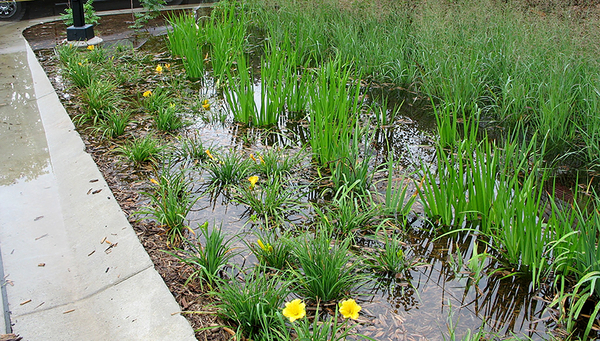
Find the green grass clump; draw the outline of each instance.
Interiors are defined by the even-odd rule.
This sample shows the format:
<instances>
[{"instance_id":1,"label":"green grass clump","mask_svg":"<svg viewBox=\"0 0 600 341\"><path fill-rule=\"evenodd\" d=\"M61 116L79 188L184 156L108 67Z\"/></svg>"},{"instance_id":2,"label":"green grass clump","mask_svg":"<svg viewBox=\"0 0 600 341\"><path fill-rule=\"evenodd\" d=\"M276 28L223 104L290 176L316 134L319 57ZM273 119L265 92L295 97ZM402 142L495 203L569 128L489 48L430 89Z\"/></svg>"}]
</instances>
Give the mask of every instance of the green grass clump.
<instances>
[{"instance_id":1,"label":"green grass clump","mask_svg":"<svg viewBox=\"0 0 600 341\"><path fill-rule=\"evenodd\" d=\"M298 189L291 186L285 186L279 178L268 179L259 183L252 184L253 181L258 181L258 177L249 177L249 183L236 187L237 193L235 200L250 207L253 213L265 219L265 221L271 221L277 224L284 222L287 215L295 211L300 204Z\"/></svg>"},{"instance_id":2,"label":"green grass clump","mask_svg":"<svg viewBox=\"0 0 600 341\"><path fill-rule=\"evenodd\" d=\"M146 136L141 138L136 138L115 149L115 150L135 164L141 164L145 162L156 162L158 155L165 149L160 145L158 140L149 135Z\"/></svg>"},{"instance_id":3,"label":"green grass clump","mask_svg":"<svg viewBox=\"0 0 600 341\"><path fill-rule=\"evenodd\" d=\"M396 238L386 236L386 239L383 248L371 257L367 258L367 262L370 268L371 268L375 271L380 273L394 276L402 272L411 266L411 262L407 259L402 242Z\"/></svg>"},{"instance_id":4,"label":"green grass clump","mask_svg":"<svg viewBox=\"0 0 600 341\"><path fill-rule=\"evenodd\" d=\"M248 176L250 175L251 161L243 155L230 149L228 153L213 156L212 153L208 154L210 159L205 165L207 171L209 175L210 189L213 190L218 190L225 189L238 184L242 181L247 181Z\"/></svg>"},{"instance_id":5,"label":"green grass clump","mask_svg":"<svg viewBox=\"0 0 600 341\"><path fill-rule=\"evenodd\" d=\"M82 92L82 100L86 107L86 113L82 115L82 119L95 123L105 118L111 112L116 111L122 102L122 95L118 90L116 84L111 81L103 80L96 80L91 83Z\"/></svg>"},{"instance_id":6,"label":"green grass clump","mask_svg":"<svg viewBox=\"0 0 600 341\"><path fill-rule=\"evenodd\" d=\"M113 138L121 136L125 133L125 130L131 120L131 115L129 111L114 110L105 115L103 119L98 122L96 126L92 129L99 133L104 137L109 138Z\"/></svg>"},{"instance_id":7,"label":"green grass clump","mask_svg":"<svg viewBox=\"0 0 600 341\"><path fill-rule=\"evenodd\" d=\"M155 123L157 129L167 132L171 132L176 130L184 126L184 123L182 119L178 114L175 105L170 105L168 106L159 108L154 115L154 119Z\"/></svg>"},{"instance_id":8,"label":"green grass clump","mask_svg":"<svg viewBox=\"0 0 600 341\"><path fill-rule=\"evenodd\" d=\"M284 270L288 268L293 262L291 259L293 246L291 236L285 232L280 235L277 234L275 230L271 229L272 230L266 230L256 234L257 239L256 243L249 243L249 250L253 253L261 265L271 269Z\"/></svg>"},{"instance_id":9,"label":"green grass clump","mask_svg":"<svg viewBox=\"0 0 600 341\"><path fill-rule=\"evenodd\" d=\"M79 88L84 89L88 87L93 83L97 81L99 77L98 69L95 65L88 62L84 59L74 58L66 67L64 71L68 79L72 82L74 86Z\"/></svg>"},{"instance_id":10,"label":"green grass clump","mask_svg":"<svg viewBox=\"0 0 600 341\"><path fill-rule=\"evenodd\" d=\"M360 86L354 85L349 87L351 67L342 63L340 59L336 59L334 62L328 63L319 70L316 81L310 91L310 143L314 159L320 166L332 167L332 162L345 159L351 156L352 133L355 128L356 118L360 106L359 99Z\"/></svg>"},{"instance_id":11,"label":"green grass clump","mask_svg":"<svg viewBox=\"0 0 600 341\"><path fill-rule=\"evenodd\" d=\"M201 279L201 284L206 283L212 289L214 289L224 271L229 264L229 262L235 255L231 246L231 238L227 239L220 228L213 227L211 232L208 228L208 221L198 227L200 234L195 242L190 241L186 239L186 249L177 249L173 252L167 252L174 256L184 263L191 266L194 270L184 284L196 279ZM204 239L204 245L201 244Z\"/></svg>"},{"instance_id":12,"label":"green grass clump","mask_svg":"<svg viewBox=\"0 0 600 341\"><path fill-rule=\"evenodd\" d=\"M337 300L348 295L364 283L363 278L357 272L358 266L356 262L352 262L352 256L349 252L350 239L334 242L326 232L317 232L312 239L308 234L297 238L293 243L297 243L294 249L294 254L299 268L291 271L294 285L294 291L303 297L316 301L328 302L333 300Z\"/></svg>"},{"instance_id":13,"label":"green grass clump","mask_svg":"<svg viewBox=\"0 0 600 341\"><path fill-rule=\"evenodd\" d=\"M190 227L185 224L187 215L190 211L198 198L193 198L190 192L191 186L191 182L186 176L184 170L175 170L165 166L157 180L152 179L153 191L142 193L150 198L150 204L138 212L138 214L145 214L150 216L158 222L161 226L165 228L168 242L173 245L179 245L185 237L185 231L193 232Z\"/></svg>"},{"instance_id":14,"label":"green grass clump","mask_svg":"<svg viewBox=\"0 0 600 341\"><path fill-rule=\"evenodd\" d=\"M289 293L289 284L277 276L270 276L262 272L255 270L254 272L246 275L244 280L240 281L233 279L228 282L222 282L219 286L219 290L213 293L220 299L218 306L221 315L225 318L236 322L244 336L255 339L260 334L267 330L276 326L276 315Z\"/></svg>"}]
</instances>

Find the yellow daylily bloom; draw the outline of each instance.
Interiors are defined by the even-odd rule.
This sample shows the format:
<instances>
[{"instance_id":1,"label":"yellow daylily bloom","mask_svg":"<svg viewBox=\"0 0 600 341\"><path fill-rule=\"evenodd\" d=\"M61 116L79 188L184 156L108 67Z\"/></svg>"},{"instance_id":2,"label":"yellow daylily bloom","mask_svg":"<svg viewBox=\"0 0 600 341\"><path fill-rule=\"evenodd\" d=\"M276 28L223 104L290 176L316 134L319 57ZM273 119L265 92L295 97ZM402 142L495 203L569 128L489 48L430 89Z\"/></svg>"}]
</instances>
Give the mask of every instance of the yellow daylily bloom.
<instances>
[{"instance_id":1,"label":"yellow daylily bloom","mask_svg":"<svg viewBox=\"0 0 600 341\"><path fill-rule=\"evenodd\" d=\"M257 243L262 250L268 252L272 252L273 250L273 248L268 242L266 246L259 238L257 241Z\"/></svg>"},{"instance_id":2,"label":"yellow daylily bloom","mask_svg":"<svg viewBox=\"0 0 600 341\"><path fill-rule=\"evenodd\" d=\"M150 90L148 90L143 93L143 97L150 97L152 95L152 91Z\"/></svg>"},{"instance_id":3,"label":"yellow daylily bloom","mask_svg":"<svg viewBox=\"0 0 600 341\"><path fill-rule=\"evenodd\" d=\"M251 184L251 187L249 188L254 188L255 185L259 179L258 176L252 176L248 178L248 180Z\"/></svg>"},{"instance_id":4,"label":"yellow daylily bloom","mask_svg":"<svg viewBox=\"0 0 600 341\"><path fill-rule=\"evenodd\" d=\"M170 69L171 66L170 63L166 63L168 64L165 64L165 68L168 69Z\"/></svg>"},{"instance_id":5,"label":"yellow daylily bloom","mask_svg":"<svg viewBox=\"0 0 600 341\"><path fill-rule=\"evenodd\" d=\"M152 178L151 177L150 182L154 184L159 185L158 181Z\"/></svg>"},{"instance_id":6,"label":"yellow daylily bloom","mask_svg":"<svg viewBox=\"0 0 600 341\"><path fill-rule=\"evenodd\" d=\"M296 320L303 318L306 314L305 307L305 303L302 302L301 299L296 299L289 302L285 303L285 307L282 312L284 316L288 318L290 322L294 322Z\"/></svg>"},{"instance_id":7,"label":"yellow daylily bloom","mask_svg":"<svg viewBox=\"0 0 600 341\"><path fill-rule=\"evenodd\" d=\"M252 155L254 154L250 154L250 158L254 161L257 162L258 160Z\"/></svg>"},{"instance_id":8,"label":"yellow daylily bloom","mask_svg":"<svg viewBox=\"0 0 600 341\"><path fill-rule=\"evenodd\" d=\"M209 99L206 99L201 102L202 107L206 110L209 110L210 108L210 104L208 100Z\"/></svg>"},{"instance_id":9,"label":"yellow daylily bloom","mask_svg":"<svg viewBox=\"0 0 600 341\"><path fill-rule=\"evenodd\" d=\"M208 156L210 159L214 160L214 158L209 149L206 149L205 152Z\"/></svg>"},{"instance_id":10,"label":"yellow daylily bloom","mask_svg":"<svg viewBox=\"0 0 600 341\"><path fill-rule=\"evenodd\" d=\"M362 308L356 303L354 299L349 299L347 300L341 301L339 304L339 311L345 319L346 318L358 319L359 313L359 312Z\"/></svg>"},{"instance_id":11,"label":"yellow daylily bloom","mask_svg":"<svg viewBox=\"0 0 600 341\"><path fill-rule=\"evenodd\" d=\"M157 73L161 74L163 70L162 66L160 65L158 65L155 70L156 70Z\"/></svg>"},{"instance_id":12,"label":"yellow daylily bloom","mask_svg":"<svg viewBox=\"0 0 600 341\"><path fill-rule=\"evenodd\" d=\"M95 48L95 46L93 45L88 45L87 48L88 50L93 51Z\"/></svg>"},{"instance_id":13,"label":"yellow daylily bloom","mask_svg":"<svg viewBox=\"0 0 600 341\"><path fill-rule=\"evenodd\" d=\"M265 164L265 162L263 158L261 157L263 156L258 155L259 158L262 164Z\"/></svg>"}]
</instances>

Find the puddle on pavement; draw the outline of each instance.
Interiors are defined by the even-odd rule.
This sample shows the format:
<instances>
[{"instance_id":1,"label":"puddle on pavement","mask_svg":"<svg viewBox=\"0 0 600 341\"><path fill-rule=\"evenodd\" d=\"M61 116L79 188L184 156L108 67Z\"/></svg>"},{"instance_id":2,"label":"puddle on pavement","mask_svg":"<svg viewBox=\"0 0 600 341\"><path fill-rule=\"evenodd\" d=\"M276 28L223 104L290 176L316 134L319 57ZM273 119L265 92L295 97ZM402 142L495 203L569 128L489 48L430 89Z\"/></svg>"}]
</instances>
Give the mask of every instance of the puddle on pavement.
<instances>
[{"instance_id":1,"label":"puddle on pavement","mask_svg":"<svg viewBox=\"0 0 600 341\"><path fill-rule=\"evenodd\" d=\"M49 158L47 151L47 144L36 100L26 52L17 52L15 53L0 54L0 159L4 160L0 166L0 185L8 185L19 179L31 180L48 172Z\"/></svg>"},{"instance_id":2,"label":"puddle on pavement","mask_svg":"<svg viewBox=\"0 0 600 341\"><path fill-rule=\"evenodd\" d=\"M473 251L471 236L437 238L428 232L428 224L417 216L412 217L411 226L403 239L407 244L407 255L420 263L397 278L372 278L371 282L361 290L360 300L366 317L370 322L360 326L359 331L378 340L442 340L442 333L447 335L450 318L458 337L465 335L467 328L474 330L482 326L501 335L527 336L533 339L542 339L555 327L549 315L544 309L543 292L531 290L528 281L523 281L516 277L504 278L500 275L484 276L478 284L473 283L467 274L455 269L450 259L460 254L463 259L469 259ZM366 94L367 102L386 97L392 111L396 105L401 110L391 126L373 131L375 138L370 144L369 151L375 154L371 167L376 167L390 151L406 171L414 170L422 162L431 162L435 156L433 145L435 121L431 112L414 94L397 88L374 88ZM307 128L302 122L285 124L276 134L265 134L265 130L244 128L232 123L230 116L222 123L209 124L200 119L188 126L183 134L200 136L205 146L215 145L226 149L247 149L258 151L268 148L284 148L295 152L306 142ZM251 232L255 228L245 206L232 202L222 195L213 198L208 194L203 194L188 217L193 227L206 221L220 225L230 235L243 233L247 241L254 241ZM203 90L203 96L213 96L215 112L225 108L224 100L215 98L217 91L210 87ZM248 264L254 261L248 252L235 259L240 264ZM490 273L501 266L488 261L486 273ZM309 202L319 195L317 191L304 200ZM205 174L197 173L199 188ZM237 241L234 246L247 249L242 241ZM303 217L299 214L295 223L302 224ZM297 178L303 177L301 170ZM30 32L43 28L33 28Z\"/></svg>"}]
</instances>

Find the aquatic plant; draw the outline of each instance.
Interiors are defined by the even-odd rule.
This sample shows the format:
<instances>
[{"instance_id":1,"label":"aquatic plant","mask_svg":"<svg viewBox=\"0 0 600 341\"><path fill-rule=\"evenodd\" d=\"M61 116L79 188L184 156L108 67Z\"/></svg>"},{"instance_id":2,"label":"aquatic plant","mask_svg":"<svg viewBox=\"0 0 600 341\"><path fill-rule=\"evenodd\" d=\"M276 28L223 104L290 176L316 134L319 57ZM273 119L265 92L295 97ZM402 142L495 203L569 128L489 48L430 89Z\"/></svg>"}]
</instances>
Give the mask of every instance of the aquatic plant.
<instances>
[{"instance_id":1,"label":"aquatic plant","mask_svg":"<svg viewBox=\"0 0 600 341\"><path fill-rule=\"evenodd\" d=\"M256 243L247 243L251 252L253 253L261 265L270 269L284 270L293 264L292 255L293 244L292 241L291 234L287 232L277 233L275 229L269 229L265 228L260 232L254 234L257 239Z\"/></svg>"},{"instance_id":2,"label":"aquatic plant","mask_svg":"<svg viewBox=\"0 0 600 341\"><path fill-rule=\"evenodd\" d=\"M139 164L150 161L151 162L155 162L158 155L163 151L164 147L159 144L159 141L150 135L139 138L135 138L132 140L126 142L121 146L118 147L114 150L128 159L135 164Z\"/></svg>"},{"instance_id":3,"label":"aquatic plant","mask_svg":"<svg viewBox=\"0 0 600 341\"><path fill-rule=\"evenodd\" d=\"M310 122L310 142L314 160L321 166L330 166L332 162L347 158L351 156L352 133L355 128L356 116L360 107L359 96L360 87L355 84L349 86L351 68L338 59L323 66L318 72L316 80L310 90L309 118Z\"/></svg>"},{"instance_id":4,"label":"aquatic plant","mask_svg":"<svg viewBox=\"0 0 600 341\"><path fill-rule=\"evenodd\" d=\"M154 115L154 119L156 127L159 130L167 132L171 132L176 130L184 126L185 124L180 116L178 115L176 107L173 104L168 106L159 108Z\"/></svg>"},{"instance_id":5,"label":"aquatic plant","mask_svg":"<svg viewBox=\"0 0 600 341\"><path fill-rule=\"evenodd\" d=\"M82 92L82 101L86 107L86 112L81 116L79 120L88 121L95 123L102 119L106 118L107 114L118 109L122 102L122 94L117 90L117 86L114 82L106 80L93 80Z\"/></svg>"},{"instance_id":6,"label":"aquatic plant","mask_svg":"<svg viewBox=\"0 0 600 341\"><path fill-rule=\"evenodd\" d=\"M196 229L201 232L195 241L185 239L186 249L177 248L172 252L165 251L172 255L184 263L191 266L193 271L187 279L185 283L186 284L199 278L201 287L206 283L212 290L218 284L222 274L235 254L231 245L233 237L228 239L220 227L213 226L210 232L207 221ZM201 244L204 240L204 245Z\"/></svg>"},{"instance_id":7,"label":"aquatic plant","mask_svg":"<svg viewBox=\"0 0 600 341\"><path fill-rule=\"evenodd\" d=\"M289 293L289 283L285 281L279 276L269 276L257 269L246 275L244 279L239 282L237 278L230 281L222 281L219 285L219 290L212 293L220 299L217 306L221 315L227 319L235 321L243 335L249 338L255 338L263 332L276 326L276 314L279 308L283 303Z\"/></svg>"},{"instance_id":8,"label":"aquatic plant","mask_svg":"<svg viewBox=\"0 0 600 341\"><path fill-rule=\"evenodd\" d=\"M114 138L123 135L125 132L125 130L131 120L131 115L130 111L126 110L116 110L108 112L103 119L99 121L96 125L92 127L93 130L99 133L104 137L110 138Z\"/></svg>"},{"instance_id":9,"label":"aquatic plant","mask_svg":"<svg viewBox=\"0 0 600 341\"><path fill-rule=\"evenodd\" d=\"M247 179L250 174L251 163L247 158L234 150L231 150L224 154L220 154L213 156L210 151L206 152L210 159L204 165L209 175L210 190L220 190L225 189L233 185L237 185L242 181Z\"/></svg>"},{"instance_id":10,"label":"aquatic plant","mask_svg":"<svg viewBox=\"0 0 600 341\"><path fill-rule=\"evenodd\" d=\"M191 233L195 233L189 226L185 224L187 215L194 205L198 198L193 198L190 192L191 180L187 178L184 170L178 169L173 169L171 166L167 165L162 168L157 180L151 179L153 191L141 193L150 198L150 204L137 212L138 215L148 215L157 221L165 230L169 244L177 246L184 240L186 231Z\"/></svg>"},{"instance_id":11,"label":"aquatic plant","mask_svg":"<svg viewBox=\"0 0 600 341\"><path fill-rule=\"evenodd\" d=\"M294 249L294 254L298 262L299 268L290 270L294 285L294 291L303 297L325 302L342 298L364 283L364 278L357 272L358 264L351 261L352 257L349 251L350 238L334 242L326 232L317 231L312 238L305 234L296 240L297 245Z\"/></svg>"},{"instance_id":12,"label":"aquatic plant","mask_svg":"<svg viewBox=\"0 0 600 341\"><path fill-rule=\"evenodd\" d=\"M411 262L407 258L404 251L403 244L397 237L390 237L386 235L385 241L382 249L378 250L373 256L366 259L369 267L375 271L384 274L395 275L405 270L411 266Z\"/></svg>"},{"instance_id":13,"label":"aquatic plant","mask_svg":"<svg viewBox=\"0 0 600 341\"><path fill-rule=\"evenodd\" d=\"M300 204L298 189L291 186L284 186L279 178L274 178L261 182L260 186L256 186L256 182L259 178L255 176L249 178L249 183L236 187L236 194L234 199L238 202L249 206L253 213L267 221L277 224L282 224L285 220L286 216L295 211Z\"/></svg>"}]
</instances>

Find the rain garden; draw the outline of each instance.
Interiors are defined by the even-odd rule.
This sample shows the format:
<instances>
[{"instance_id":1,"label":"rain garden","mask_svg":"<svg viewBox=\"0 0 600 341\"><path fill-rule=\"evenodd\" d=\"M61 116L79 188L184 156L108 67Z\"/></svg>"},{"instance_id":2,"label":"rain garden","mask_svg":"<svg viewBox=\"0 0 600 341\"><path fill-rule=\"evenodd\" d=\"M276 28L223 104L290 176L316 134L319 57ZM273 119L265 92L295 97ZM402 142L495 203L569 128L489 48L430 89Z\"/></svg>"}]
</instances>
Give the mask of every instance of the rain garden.
<instances>
[{"instance_id":1,"label":"rain garden","mask_svg":"<svg viewBox=\"0 0 600 341\"><path fill-rule=\"evenodd\" d=\"M167 34L153 38L139 48L110 43L81 50L64 43L45 55L60 66L57 76L70 94L67 106L79 131L128 169L123 174L140 192L131 220L152 221L164 242L163 251L186 266L185 282L213 300L203 311L183 311L187 314L216 314L227 324L198 329L227 328L233 339L271 340L416 339L470 340L493 339L584 339L597 337L600 281L598 172L600 168L600 70L598 62L599 22L568 7L555 11L502 1L350 1L248 0L218 2L210 12L166 14Z\"/></svg>"}]
</instances>

